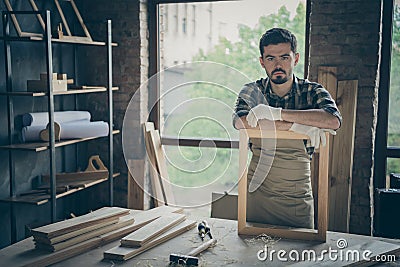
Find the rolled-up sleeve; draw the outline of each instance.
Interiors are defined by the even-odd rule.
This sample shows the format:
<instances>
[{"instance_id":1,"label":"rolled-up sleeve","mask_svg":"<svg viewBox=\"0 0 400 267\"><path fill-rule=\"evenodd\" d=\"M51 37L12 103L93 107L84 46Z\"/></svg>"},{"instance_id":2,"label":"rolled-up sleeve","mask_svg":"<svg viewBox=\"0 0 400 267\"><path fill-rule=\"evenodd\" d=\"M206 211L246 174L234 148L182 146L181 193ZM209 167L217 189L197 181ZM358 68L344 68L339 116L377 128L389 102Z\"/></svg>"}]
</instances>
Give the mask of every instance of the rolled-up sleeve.
<instances>
[{"instance_id":1,"label":"rolled-up sleeve","mask_svg":"<svg viewBox=\"0 0 400 267\"><path fill-rule=\"evenodd\" d=\"M247 84L246 83L239 93L234 110L234 112L232 118L233 127L236 129L235 124L238 119L243 116L247 116L249 112L252 108L256 106L257 102L256 102L258 94L261 93L258 88L255 84Z\"/></svg>"},{"instance_id":2,"label":"rolled-up sleeve","mask_svg":"<svg viewBox=\"0 0 400 267\"><path fill-rule=\"evenodd\" d=\"M329 113L338 118L340 125L342 124L342 117L339 110L338 109L336 104L329 93L324 87L320 86L321 87L318 87L313 90L312 99L313 104L314 108L317 108L322 109Z\"/></svg>"}]
</instances>

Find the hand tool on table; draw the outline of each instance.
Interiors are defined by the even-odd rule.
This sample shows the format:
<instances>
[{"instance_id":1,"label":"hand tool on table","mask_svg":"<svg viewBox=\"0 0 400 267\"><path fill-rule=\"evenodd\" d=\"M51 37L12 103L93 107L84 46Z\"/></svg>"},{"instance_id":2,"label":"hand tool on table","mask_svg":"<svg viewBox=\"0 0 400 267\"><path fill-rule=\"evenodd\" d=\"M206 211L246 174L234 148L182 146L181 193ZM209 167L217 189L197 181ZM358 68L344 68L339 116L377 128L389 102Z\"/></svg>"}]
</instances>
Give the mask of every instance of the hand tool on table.
<instances>
[{"instance_id":1,"label":"hand tool on table","mask_svg":"<svg viewBox=\"0 0 400 267\"><path fill-rule=\"evenodd\" d=\"M206 227L204 223L204 221L203 221L199 223L198 226L198 233L202 240L204 240L204 238L206 234Z\"/></svg>"},{"instance_id":2,"label":"hand tool on table","mask_svg":"<svg viewBox=\"0 0 400 267\"><path fill-rule=\"evenodd\" d=\"M199 222L198 228L199 236L200 236L203 241L206 234L212 239L211 230L207 222L208 221L203 220L200 224Z\"/></svg>"},{"instance_id":3,"label":"hand tool on table","mask_svg":"<svg viewBox=\"0 0 400 267\"><path fill-rule=\"evenodd\" d=\"M217 243L217 239L211 239L209 240L198 247L189 252L187 255L179 254L170 254L170 262L185 265L191 265L198 266L199 258L195 256Z\"/></svg>"},{"instance_id":4,"label":"hand tool on table","mask_svg":"<svg viewBox=\"0 0 400 267\"><path fill-rule=\"evenodd\" d=\"M205 227L205 231L206 233L210 238L211 239L212 239L211 230L207 222L208 221L203 220L202 223L203 223Z\"/></svg>"}]
</instances>

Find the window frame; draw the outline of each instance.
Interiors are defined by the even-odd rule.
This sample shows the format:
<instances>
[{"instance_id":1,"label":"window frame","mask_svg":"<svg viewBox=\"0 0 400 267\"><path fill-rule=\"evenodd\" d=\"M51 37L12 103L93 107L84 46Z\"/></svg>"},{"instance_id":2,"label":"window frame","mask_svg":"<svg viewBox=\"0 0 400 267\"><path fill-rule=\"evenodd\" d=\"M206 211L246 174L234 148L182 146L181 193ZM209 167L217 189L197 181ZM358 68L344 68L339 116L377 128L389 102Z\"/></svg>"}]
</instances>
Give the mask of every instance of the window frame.
<instances>
[{"instance_id":1,"label":"window frame","mask_svg":"<svg viewBox=\"0 0 400 267\"><path fill-rule=\"evenodd\" d=\"M400 147L387 146L388 128L390 85L391 59L392 51L392 46L394 11L394 0L388 1L382 1L382 44L380 64L380 74L378 96L378 105L377 120L376 133L374 157L374 188L386 188L387 158L400 158Z\"/></svg>"},{"instance_id":2,"label":"window frame","mask_svg":"<svg viewBox=\"0 0 400 267\"><path fill-rule=\"evenodd\" d=\"M161 4L195 3L206 2L204 3L230 1L232 0L148 0L148 18L149 40L149 70L148 77L154 77L150 80L149 89L149 103L155 103L151 111L149 115L149 121L154 122L155 128L156 129L160 130L160 103L158 100L160 96L160 91L159 80L156 74L160 71L159 52L159 10L158 6ZM306 11L305 48L304 77L308 78L309 52L309 46L310 24L309 20L311 9L311 0L306 0ZM197 147L201 139L197 138L183 138L169 137L165 138L161 135L161 140L162 144L171 145L180 145ZM239 140L223 140L214 138L211 140L215 141L216 148L239 148Z\"/></svg>"}]
</instances>

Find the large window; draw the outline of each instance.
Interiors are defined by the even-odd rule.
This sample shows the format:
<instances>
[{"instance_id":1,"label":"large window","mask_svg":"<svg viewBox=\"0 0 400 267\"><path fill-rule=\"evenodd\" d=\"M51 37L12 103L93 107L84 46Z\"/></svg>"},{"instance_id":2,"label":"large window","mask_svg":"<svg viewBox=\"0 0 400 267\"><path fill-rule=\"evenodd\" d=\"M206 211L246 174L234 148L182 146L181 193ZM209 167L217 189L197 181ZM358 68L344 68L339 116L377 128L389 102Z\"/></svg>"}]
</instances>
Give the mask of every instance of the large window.
<instances>
[{"instance_id":1,"label":"large window","mask_svg":"<svg viewBox=\"0 0 400 267\"><path fill-rule=\"evenodd\" d=\"M400 70L400 0L383 2L382 50L381 60L379 96L377 132L375 150L375 187L381 188L390 187L390 181L389 177L390 173L400 173L400 81L400 77L398 74Z\"/></svg>"},{"instance_id":2,"label":"large window","mask_svg":"<svg viewBox=\"0 0 400 267\"><path fill-rule=\"evenodd\" d=\"M400 78L398 74L400 71L400 1L398 0L395 3L393 21L392 28L393 26L392 45L391 70L389 101L388 124L388 135L387 144L389 149L393 150L400 149L400 82ZM387 173L400 173L400 158L388 158L387 163Z\"/></svg>"},{"instance_id":3,"label":"large window","mask_svg":"<svg viewBox=\"0 0 400 267\"><path fill-rule=\"evenodd\" d=\"M216 191L222 192L234 190L238 175L237 163L238 159L237 150L231 148L237 146L238 132L232 125L232 115L237 95L243 84L259 79L266 76L259 63L259 51L258 44L260 36L268 29L274 27L282 27L291 30L297 37L301 59L294 73L300 77L304 77L305 56L306 0L278 0L274 1L256 0L230 1L197 1L190 3L164 3L159 0L157 6L159 24L150 28L159 32L150 32L150 36L159 36L153 44L157 46L157 58L151 58L150 63L158 74L158 90L156 94L159 101L154 109L157 114L153 116L164 140L185 139L190 146L164 146L164 151L167 158L169 175L172 182L178 204L202 205L211 200L211 192ZM180 18L183 23L175 23ZM153 67L157 63L157 69Z\"/></svg>"}]
</instances>

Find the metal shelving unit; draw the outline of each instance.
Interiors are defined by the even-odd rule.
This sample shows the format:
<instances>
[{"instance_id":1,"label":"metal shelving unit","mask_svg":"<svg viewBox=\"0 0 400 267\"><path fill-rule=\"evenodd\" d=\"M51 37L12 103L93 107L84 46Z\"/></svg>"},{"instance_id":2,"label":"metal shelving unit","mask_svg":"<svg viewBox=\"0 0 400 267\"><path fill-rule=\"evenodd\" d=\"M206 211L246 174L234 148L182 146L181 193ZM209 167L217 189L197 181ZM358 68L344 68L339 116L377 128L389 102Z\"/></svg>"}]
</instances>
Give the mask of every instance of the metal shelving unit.
<instances>
[{"instance_id":1,"label":"metal shelving unit","mask_svg":"<svg viewBox=\"0 0 400 267\"><path fill-rule=\"evenodd\" d=\"M106 42L94 42L81 41L73 42L69 40L63 40L52 38L51 34L50 11L48 10L44 12L30 11L2 11L3 27L3 35L0 39L4 42L5 72L6 84L6 92L0 93L7 98L8 128L8 145L0 146L0 149L7 149L9 158L10 197L1 201L10 202L11 217L11 235L12 243L16 242L16 218L15 205L18 203L28 203L38 205L46 203L50 201L51 211L51 222L57 221L56 214L56 199L81 190L73 190L67 193L56 194L56 148L77 143L95 139L98 137L80 139L55 141L54 128L54 97L62 95L74 95L92 93L107 92L108 96L108 116L107 121L109 125L110 131L108 135L108 150L109 164L108 168L109 174L108 178L87 185L88 187L108 180L109 193L109 205L113 207L113 178L119 174L114 174L113 155L113 135L120 132L112 129L113 123L113 90L118 90L118 88L112 86L112 47L118 44L112 43L111 20L107 20L107 38ZM84 89L69 90L65 92L53 92L52 83L53 63L52 46L58 44L84 45L101 46L106 46L107 50L107 86ZM47 88L42 92L37 92L17 91L13 90L12 78L11 43L16 41L33 42L42 42L46 47L46 56ZM20 197L16 195L15 170L15 161L13 153L16 150L23 150L36 152L48 150L50 155L49 163L50 167L50 199L48 196L44 199L29 201L29 197ZM28 143L20 144L15 142L13 134L15 129L14 120L14 97L25 97L47 97L47 106L49 117L49 142ZM16 37L10 35L10 16L14 14L41 14L45 19L45 28L44 37Z\"/></svg>"}]
</instances>

